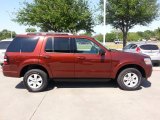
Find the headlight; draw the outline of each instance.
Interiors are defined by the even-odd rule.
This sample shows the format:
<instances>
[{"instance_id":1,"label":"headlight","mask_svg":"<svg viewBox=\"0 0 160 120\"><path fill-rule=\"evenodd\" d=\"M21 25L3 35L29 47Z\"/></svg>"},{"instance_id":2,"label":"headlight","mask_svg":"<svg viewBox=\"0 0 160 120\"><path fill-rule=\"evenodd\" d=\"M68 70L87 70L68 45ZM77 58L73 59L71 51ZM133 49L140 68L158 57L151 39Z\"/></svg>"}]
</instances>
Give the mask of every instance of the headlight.
<instances>
[{"instance_id":1,"label":"headlight","mask_svg":"<svg viewBox=\"0 0 160 120\"><path fill-rule=\"evenodd\" d=\"M150 58L144 58L144 62L148 65L151 65L152 63Z\"/></svg>"}]
</instances>

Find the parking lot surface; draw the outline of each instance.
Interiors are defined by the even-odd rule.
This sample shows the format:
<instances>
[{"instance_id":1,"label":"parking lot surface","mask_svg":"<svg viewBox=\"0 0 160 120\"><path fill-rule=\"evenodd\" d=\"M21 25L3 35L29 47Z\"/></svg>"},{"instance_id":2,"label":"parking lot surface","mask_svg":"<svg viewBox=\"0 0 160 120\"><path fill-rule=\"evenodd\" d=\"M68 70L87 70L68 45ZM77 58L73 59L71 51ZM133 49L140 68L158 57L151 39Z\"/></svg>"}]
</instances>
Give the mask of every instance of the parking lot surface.
<instances>
[{"instance_id":1,"label":"parking lot surface","mask_svg":"<svg viewBox=\"0 0 160 120\"><path fill-rule=\"evenodd\" d=\"M3 76L1 71L0 74L0 120L160 120L160 113L159 115L160 107L160 70L158 66L154 71L152 77L148 79L148 81L144 80L141 89L136 91L126 91L120 90L115 82L111 81L112 82L90 83L54 83L52 81L48 88L45 92L37 93L31 93L27 91L24 87L22 82L22 78L16 79L18 78L8 78Z\"/></svg>"}]
</instances>

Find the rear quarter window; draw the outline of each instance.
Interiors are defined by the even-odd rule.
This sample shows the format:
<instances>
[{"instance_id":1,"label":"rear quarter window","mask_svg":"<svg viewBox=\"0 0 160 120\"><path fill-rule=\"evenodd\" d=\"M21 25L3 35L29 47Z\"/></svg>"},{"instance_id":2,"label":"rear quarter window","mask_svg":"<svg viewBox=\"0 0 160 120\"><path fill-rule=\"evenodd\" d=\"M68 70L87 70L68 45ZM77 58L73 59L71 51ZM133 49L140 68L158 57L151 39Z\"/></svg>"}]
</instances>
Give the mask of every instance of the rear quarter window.
<instances>
[{"instance_id":1,"label":"rear quarter window","mask_svg":"<svg viewBox=\"0 0 160 120\"><path fill-rule=\"evenodd\" d=\"M158 46L156 45L141 45L140 48L144 50L159 50Z\"/></svg>"},{"instance_id":2,"label":"rear quarter window","mask_svg":"<svg viewBox=\"0 0 160 120\"><path fill-rule=\"evenodd\" d=\"M38 37L18 37L14 39L9 46L7 50L7 52L21 52L19 51L24 52L33 52L36 46L39 39Z\"/></svg>"}]
</instances>

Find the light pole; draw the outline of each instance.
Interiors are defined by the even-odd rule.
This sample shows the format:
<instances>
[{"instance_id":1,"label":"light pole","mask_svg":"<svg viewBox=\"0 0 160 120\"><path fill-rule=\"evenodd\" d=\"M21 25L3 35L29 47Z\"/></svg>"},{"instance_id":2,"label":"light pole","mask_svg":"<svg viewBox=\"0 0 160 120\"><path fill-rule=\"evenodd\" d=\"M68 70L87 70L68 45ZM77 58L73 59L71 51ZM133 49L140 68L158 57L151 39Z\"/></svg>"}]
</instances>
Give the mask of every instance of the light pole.
<instances>
[{"instance_id":1,"label":"light pole","mask_svg":"<svg viewBox=\"0 0 160 120\"><path fill-rule=\"evenodd\" d=\"M104 31L103 36L103 45L105 45L106 33L106 0L104 0L104 15L103 19L104 17L103 23L104 21L104 27L103 25L104 29L103 33Z\"/></svg>"},{"instance_id":2,"label":"light pole","mask_svg":"<svg viewBox=\"0 0 160 120\"><path fill-rule=\"evenodd\" d=\"M12 18L9 12L7 11L6 11L10 18L11 20ZM12 35L12 31L10 32L11 36L11 40L13 38Z\"/></svg>"}]
</instances>

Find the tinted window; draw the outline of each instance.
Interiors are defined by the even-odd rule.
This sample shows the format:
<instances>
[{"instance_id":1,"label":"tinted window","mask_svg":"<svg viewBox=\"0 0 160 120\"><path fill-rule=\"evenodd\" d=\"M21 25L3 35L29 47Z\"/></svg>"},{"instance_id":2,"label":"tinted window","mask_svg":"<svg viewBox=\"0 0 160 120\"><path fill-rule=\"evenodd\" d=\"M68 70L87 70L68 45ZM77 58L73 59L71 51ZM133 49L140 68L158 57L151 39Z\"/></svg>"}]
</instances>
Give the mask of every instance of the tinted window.
<instances>
[{"instance_id":1,"label":"tinted window","mask_svg":"<svg viewBox=\"0 0 160 120\"><path fill-rule=\"evenodd\" d=\"M21 39L21 52L33 52L37 44L38 40L37 36L36 38L25 38Z\"/></svg>"},{"instance_id":2,"label":"tinted window","mask_svg":"<svg viewBox=\"0 0 160 120\"><path fill-rule=\"evenodd\" d=\"M159 50L158 46L156 45L141 45L140 48L144 50Z\"/></svg>"},{"instance_id":3,"label":"tinted window","mask_svg":"<svg viewBox=\"0 0 160 120\"><path fill-rule=\"evenodd\" d=\"M19 38L15 38L10 44L7 49L7 52L20 52L20 39Z\"/></svg>"},{"instance_id":4,"label":"tinted window","mask_svg":"<svg viewBox=\"0 0 160 120\"><path fill-rule=\"evenodd\" d=\"M12 41L1 41L0 44L0 49L7 49L7 48L11 42Z\"/></svg>"},{"instance_id":5,"label":"tinted window","mask_svg":"<svg viewBox=\"0 0 160 120\"><path fill-rule=\"evenodd\" d=\"M130 49L131 48L133 44L130 44L125 47L123 48L126 49Z\"/></svg>"},{"instance_id":6,"label":"tinted window","mask_svg":"<svg viewBox=\"0 0 160 120\"><path fill-rule=\"evenodd\" d=\"M49 38L46 43L45 50L47 52L53 52L54 50L53 49L52 38Z\"/></svg>"},{"instance_id":7,"label":"tinted window","mask_svg":"<svg viewBox=\"0 0 160 120\"><path fill-rule=\"evenodd\" d=\"M56 38L58 37L51 39L53 38L50 38L48 39L46 43L45 50L47 52L57 52L66 53L70 53L70 39L68 38Z\"/></svg>"},{"instance_id":8,"label":"tinted window","mask_svg":"<svg viewBox=\"0 0 160 120\"><path fill-rule=\"evenodd\" d=\"M9 46L7 50L7 52L21 52L19 51L24 52L33 52L35 48L39 38L37 37L27 37L29 38L25 37L18 37L14 39Z\"/></svg>"},{"instance_id":9,"label":"tinted window","mask_svg":"<svg viewBox=\"0 0 160 120\"><path fill-rule=\"evenodd\" d=\"M76 53L80 53L87 54L85 53L92 54L98 54L99 53L99 49L100 49L96 44L89 40L85 39L76 39Z\"/></svg>"},{"instance_id":10,"label":"tinted window","mask_svg":"<svg viewBox=\"0 0 160 120\"><path fill-rule=\"evenodd\" d=\"M137 48L137 45L135 44L133 45L132 45L131 49L133 49Z\"/></svg>"}]
</instances>

